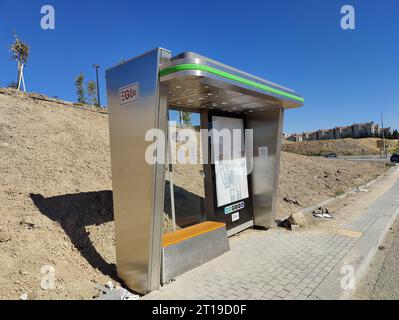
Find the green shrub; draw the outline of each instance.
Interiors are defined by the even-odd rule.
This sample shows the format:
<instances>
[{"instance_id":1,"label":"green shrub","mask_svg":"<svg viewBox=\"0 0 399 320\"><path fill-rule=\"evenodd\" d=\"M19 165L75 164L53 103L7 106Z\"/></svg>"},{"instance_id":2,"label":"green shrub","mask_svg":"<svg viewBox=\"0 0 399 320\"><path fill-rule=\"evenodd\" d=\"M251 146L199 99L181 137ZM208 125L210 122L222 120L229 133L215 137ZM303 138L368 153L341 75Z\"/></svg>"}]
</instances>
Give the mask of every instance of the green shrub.
<instances>
[{"instance_id":1,"label":"green shrub","mask_svg":"<svg viewBox=\"0 0 399 320\"><path fill-rule=\"evenodd\" d=\"M335 194L336 197L343 195L345 192L342 190L338 190Z\"/></svg>"}]
</instances>

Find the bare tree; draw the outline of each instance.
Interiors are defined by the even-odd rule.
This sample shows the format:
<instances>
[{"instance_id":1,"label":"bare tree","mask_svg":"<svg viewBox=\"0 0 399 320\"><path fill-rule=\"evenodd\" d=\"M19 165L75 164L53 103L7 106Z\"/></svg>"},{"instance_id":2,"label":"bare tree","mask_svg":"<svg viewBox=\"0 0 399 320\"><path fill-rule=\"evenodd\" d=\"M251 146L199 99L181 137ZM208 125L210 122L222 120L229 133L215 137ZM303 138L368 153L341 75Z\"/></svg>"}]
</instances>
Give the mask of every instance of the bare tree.
<instances>
[{"instance_id":1,"label":"bare tree","mask_svg":"<svg viewBox=\"0 0 399 320\"><path fill-rule=\"evenodd\" d=\"M18 63L18 77L17 82L18 86L17 87L19 90L21 87L21 83L24 87L25 92L26 91L24 77L23 78L23 73L24 67L29 59L30 49L29 45L18 38L17 34L14 31L15 42L11 45L10 50L12 54L12 58Z\"/></svg>"}]
</instances>

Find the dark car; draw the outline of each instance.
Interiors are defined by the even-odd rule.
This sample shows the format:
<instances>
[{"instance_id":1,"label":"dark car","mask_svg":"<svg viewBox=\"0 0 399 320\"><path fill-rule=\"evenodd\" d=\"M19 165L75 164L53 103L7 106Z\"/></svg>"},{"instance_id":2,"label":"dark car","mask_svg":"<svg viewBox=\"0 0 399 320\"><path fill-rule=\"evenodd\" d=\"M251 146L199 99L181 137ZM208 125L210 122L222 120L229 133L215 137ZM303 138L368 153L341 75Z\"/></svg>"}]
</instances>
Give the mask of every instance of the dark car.
<instances>
[{"instance_id":1,"label":"dark car","mask_svg":"<svg viewBox=\"0 0 399 320\"><path fill-rule=\"evenodd\" d=\"M391 156L390 161L393 163L399 163L399 154L395 154Z\"/></svg>"},{"instance_id":2,"label":"dark car","mask_svg":"<svg viewBox=\"0 0 399 320\"><path fill-rule=\"evenodd\" d=\"M327 153L329 154L325 154L324 157L329 158L337 158L337 154L335 153Z\"/></svg>"}]
</instances>

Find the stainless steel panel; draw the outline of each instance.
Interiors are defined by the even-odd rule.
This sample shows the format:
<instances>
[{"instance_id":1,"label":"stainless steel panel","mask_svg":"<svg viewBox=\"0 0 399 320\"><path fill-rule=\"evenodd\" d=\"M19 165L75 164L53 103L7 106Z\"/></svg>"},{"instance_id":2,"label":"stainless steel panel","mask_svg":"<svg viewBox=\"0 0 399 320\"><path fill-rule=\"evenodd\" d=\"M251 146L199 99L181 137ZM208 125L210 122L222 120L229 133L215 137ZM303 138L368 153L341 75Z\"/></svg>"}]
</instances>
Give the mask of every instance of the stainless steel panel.
<instances>
[{"instance_id":1,"label":"stainless steel panel","mask_svg":"<svg viewBox=\"0 0 399 320\"><path fill-rule=\"evenodd\" d=\"M160 100L159 75L159 65L161 60L166 61L170 53L160 48L108 70L106 74L109 111L109 118L115 221L117 269L118 275L127 285L131 289L141 293L146 293L159 287L161 262L161 227L162 215L164 170L163 165L150 165L145 160L145 151L151 143L144 140L147 130L155 128L166 129L166 94ZM119 89L134 83L138 84L139 90L137 101L121 105Z\"/></svg>"},{"instance_id":2,"label":"stainless steel panel","mask_svg":"<svg viewBox=\"0 0 399 320\"><path fill-rule=\"evenodd\" d=\"M178 243L164 248L163 249L162 283L165 283L192 269L216 258L230 251L230 245L227 236L225 226L212 231L201 234Z\"/></svg>"},{"instance_id":3,"label":"stainless steel panel","mask_svg":"<svg viewBox=\"0 0 399 320\"><path fill-rule=\"evenodd\" d=\"M185 52L173 57L171 61L161 65L161 69L163 69L181 64L200 64L209 66L217 69L223 71L230 73L234 75L243 77L248 79L254 81L276 88L287 92L294 93L294 90L288 88L280 85L259 77L252 75L243 71L232 67L217 61L193 52Z\"/></svg>"},{"instance_id":4,"label":"stainless steel panel","mask_svg":"<svg viewBox=\"0 0 399 320\"><path fill-rule=\"evenodd\" d=\"M165 180L165 164L157 163L154 167L155 171L154 173L153 202L153 220L150 238L152 242L152 246L150 249L150 261L149 266L147 292L150 292L159 288L160 284L160 276L162 260L161 261L162 238L163 214L164 210ZM167 116L168 109L167 94L165 88L161 86L159 89L159 106L155 114L155 128L162 130L165 134L165 139L167 139L168 125L168 114ZM161 49L162 56L165 56L165 51ZM166 158L166 153L164 150L164 155Z\"/></svg>"},{"instance_id":5,"label":"stainless steel panel","mask_svg":"<svg viewBox=\"0 0 399 320\"><path fill-rule=\"evenodd\" d=\"M214 197L216 196L214 193L214 188L212 176L212 168L211 164L212 162L210 148L209 148L211 140L207 132L203 131L201 136L202 144L202 154L204 161L203 169L205 177L204 181L205 187L205 208L206 216L204 216L202 220L205 221L213 215L215 209L214 204ZM201 129L209 130L209 119L208 112L202 112L200 120L201 120Z\"/></svg>"},{"instance_id":6,"label":"stainless steel panel","mask_svg":"<svg viewBox=\"0 0 399 320\"><path fill-rule=\"evenodd\" d=\"M199 110L216 110L228 112L233 112L237 114L243 114L253 112L261 111L265 108L276 105L280 100L270 96L260 96L258 93L246 90L244 87L238 87L225 82L221 82L211 78L199 78L186 77L182 78L174 78L166 82L161 82L168 87L169 105L173 108Z\"/></svg>"},{"instance_id":7,"label":"stainless steel panel","mask_svg":"<svg viewBox=\"0 0 399 320\"><path fill-rule=\"evenodd\" d=\"M190 86L196 90L190 92L193 92L193 96L202 93L202 90L195 88L194 85L200 86L205 85L212 86L214 91L217 88L223 91L235 92L237 95L241 94L254 97L261 103L266 103L266 107L271 102L275 103L280 101L284 101L283 107L288 108L295 108L301 106L302 103L287 97L282 98L281 95L270 92L265 92L264 90L242 83L224 78L209 72L198 70L187 70L183 71L179 71L168 75L161 76L161 81L163 84L170 85L171 89L179 87L187 87L188 84L195 84ZM205 107L204 103L195 103L199 106Z\"/></svg>"},{"instance_id":8,"label":"stainless steel panel","mask_svg":"<svg viewBox=\"0 0 399 320\"><path fill-rule=\"evenodd\" d=\"M301 97L295 91L264 79L260 78L203 56L191 52L187 52L174 57L171 61L161 65L160 69L167 72L168 68L176 69L171 73L162 74L161 82L166 83L172 82L174 86L179 82L184 85L188 82L196 82L211 85L218 88L242 93L246 95L254 96L260 99L268 98L275 102L279 101L284 108L295 108L304 104L299 100L293 99L292 96ZM178 70L179 66L185 67L183 65L199 65L214 69L216 72L196 69L195 68ZM267 86L270 90L261 89L257 85ZM230 75L234 78L230 78L223 75ZM256 84L251 86L251 82ZM240 77L242 81L237 80Z\"/></svg>"},{"instance_id":9,"label":"stainless steel panel","mask_svg":"<svg viewBox=\"0 0 399 320\"><path fill-rule=\"evenodd\" d=\"M253 211L254 215L255 225L260 227L269 228L273 226L275 221L276 213L278 182L282 129L284 111L282 107L276 107L264 111L260 113L248 115L246 119L247 129L253 129L253 140L254 144L253 149L254 155L253 172L251 177L252 187Z\"/></svg>"},{"instance_id":10,"label":"stainless steel panel","mask_svg":"<svg viewBox=\"0 0 399 320\"><path fill-rule=\"evenodd\" d=\"M245 230L253 227L254 225L254 221L252 220L247 222L246 222L234 228L227 231L227 237L230 237Z\"/></svg>"}]
</instances>

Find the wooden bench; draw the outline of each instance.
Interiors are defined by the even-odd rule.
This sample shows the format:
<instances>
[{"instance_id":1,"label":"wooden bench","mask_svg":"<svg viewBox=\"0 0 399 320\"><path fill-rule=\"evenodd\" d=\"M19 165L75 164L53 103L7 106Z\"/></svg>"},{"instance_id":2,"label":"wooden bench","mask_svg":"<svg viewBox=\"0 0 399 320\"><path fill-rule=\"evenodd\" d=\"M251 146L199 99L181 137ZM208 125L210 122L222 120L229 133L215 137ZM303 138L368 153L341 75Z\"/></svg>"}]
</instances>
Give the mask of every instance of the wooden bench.
<instances>
[{"instance_id":1,"label":"wooden bench","mask_svg":"<svg viewBox=\"0 0 399 320\"><path fill-rule=\"evenodd\" d=\"M178 243L186 240L218 229L227 226L223 223L208 221L182 229L163 235L163 247L167 247Z\"/></svg>"},{"instance_id":2,"label":"wooden bench","mask_svg":"<svg viewBox=\"0 0 399 320\"><path fill-rule=\"evenodd\" d=\"M163 235L162 262L161 282L164 284L178 276L223 254L230 250L225 224L217 222L209 221Z\"/></svg>"}]
</instances>

